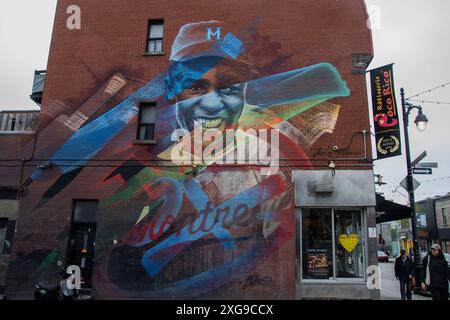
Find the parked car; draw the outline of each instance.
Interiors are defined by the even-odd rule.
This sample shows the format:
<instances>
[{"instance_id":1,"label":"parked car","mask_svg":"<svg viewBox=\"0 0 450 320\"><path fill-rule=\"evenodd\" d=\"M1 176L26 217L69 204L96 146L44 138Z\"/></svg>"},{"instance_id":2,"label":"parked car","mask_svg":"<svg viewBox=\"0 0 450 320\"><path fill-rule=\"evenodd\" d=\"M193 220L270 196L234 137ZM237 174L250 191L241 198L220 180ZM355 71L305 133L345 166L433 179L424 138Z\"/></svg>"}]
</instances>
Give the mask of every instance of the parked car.
<instances>
[{"instance_id":1,"label":"parked car","mask_svg":"<svg viewBox=\"0 0 450 320\"><path fill-rule=\"evenodd\" d=\"M387 254L382 251L378 251L378 262L389 262L389 258Z\"/></svg>"}]
</instances>

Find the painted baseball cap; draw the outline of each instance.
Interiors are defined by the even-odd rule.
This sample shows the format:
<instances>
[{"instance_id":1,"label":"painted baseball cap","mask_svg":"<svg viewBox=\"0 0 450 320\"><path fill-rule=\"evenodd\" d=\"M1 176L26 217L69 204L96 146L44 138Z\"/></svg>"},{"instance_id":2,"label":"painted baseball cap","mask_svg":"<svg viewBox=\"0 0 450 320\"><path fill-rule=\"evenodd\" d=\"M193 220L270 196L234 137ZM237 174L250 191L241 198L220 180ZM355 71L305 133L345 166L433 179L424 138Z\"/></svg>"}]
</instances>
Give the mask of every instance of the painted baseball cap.
<instances>
[{"instance_id":1,"label":"painted baseball cap","mask_svg":"<svg viewBox=\"0 0 450 320\"><path fill-rule=\"evenodd\" d=\"M180 29L178 34L173 43L170 58L170 63L181 62L207 56L214 56L224 58L228 58L237 59L243 50L243 42L223 22L212 20L210 21L205 21L183 25Z\"/></svg>"},{"instance_id":2,"label":"painted baseball cap","mask_svg":"<svg viewBox=\"0 0 450 320\"><path fill-rule=\"evenodd\" d=\"M169 100L174 98L178 94L185 89L185 85L186 79L195 80L199 80L212 69L222 65L227 65L230 69L234 66L239 66L240 68L249 69L249 64L244 52L244 42L236 35L239 31L233 30L223 22L213 20L186 24L182 26L173 43L170 58L170 65L166 81L166 96ZM256 78L255 72L247 71L240 77L239 82L244 82Z\"/></svg>"},{"instance_id":3,"label":"painted baseball cap","mask_svg":"<svg viewBox=\"0 0 450 320\"><path fill-rule=\"evenodd\" d=\"M170 101L186 88L186 84L191 80L199 80L212 69L226 64L231 68L238 66L246 72L240 74L238 82L229 84L247 83L246 92L246 102L263 108L293 103L315 100L319 103L337 97L345 97L351 95L346 83L342 78L337 69L329 63L325 62L310 66L268 76L263 76L252 68L245 54L244 42L239 37L240 32L231 30L229 26L219 21L213 20L187 24L181 27L172 47L169 70L166 80L166 96Z\"/></svg>"}]
</instances>

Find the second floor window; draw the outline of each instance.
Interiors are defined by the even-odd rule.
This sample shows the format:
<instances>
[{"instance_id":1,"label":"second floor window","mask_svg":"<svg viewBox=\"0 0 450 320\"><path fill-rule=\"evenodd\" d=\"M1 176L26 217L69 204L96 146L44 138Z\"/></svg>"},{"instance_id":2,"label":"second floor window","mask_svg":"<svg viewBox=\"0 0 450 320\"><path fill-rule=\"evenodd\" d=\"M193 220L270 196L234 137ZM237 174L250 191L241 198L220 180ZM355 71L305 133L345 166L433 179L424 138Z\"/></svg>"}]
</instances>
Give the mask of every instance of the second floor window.
<instances>
[{"instance_id":1,"label":"second floor window","mask_svg":"<svg viewBox=\"0 0 450 320\"><path fill-rule=\"evenodd\" d=\"M139 114L139 120L137 136L137 140L142 141L150 141L155 139L155 131L156 109L156 103L150 102L140 103Z\"/></svg>"},{"instance_id":2,"label":"second floor window","mask_svg":"<svg viewBox=\"0 0 450 320\"><path fill-rule=\"evenodd\" d=\"M163 38L164 26L164 22L161 18L160 20L149 20L148 40L147 47L147 52L150 53L159 53L163 52Z\"/></svg>"},{"instance_id":3,"label":"second floor window","mask_svg":"<svg viewBox=\"0 0 450 320\"><path fill-rule=\"evenodd\" d=\"M448 208L442 208L442 217L443 225L446 226L448 225Z\"/></svg>"}]
</instances>

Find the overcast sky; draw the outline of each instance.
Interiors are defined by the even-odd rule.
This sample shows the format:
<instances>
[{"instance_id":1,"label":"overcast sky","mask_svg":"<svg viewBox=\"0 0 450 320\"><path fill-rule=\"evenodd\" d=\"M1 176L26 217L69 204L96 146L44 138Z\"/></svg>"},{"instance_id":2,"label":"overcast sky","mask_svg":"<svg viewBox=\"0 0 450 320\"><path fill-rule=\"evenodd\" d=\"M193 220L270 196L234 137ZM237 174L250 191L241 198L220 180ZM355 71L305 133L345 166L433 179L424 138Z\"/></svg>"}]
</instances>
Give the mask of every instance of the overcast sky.
<instances>
[{"instance_id":1,"label":"overcast sky","mask_svg":"<svg viewBox=\"0 0 450 320\"><path fill-rule=\"evenodd\" d=\"M390 63L394 63L394 74L398 99L400 104L400 88L404 86L407 96L411 96L437 86L450 82L450 43L449 39L450 27L450 20L448 16L450 9L450 0L365 0L368 6L378 6L381 11L380 28L373 30L375 56L370 69ZM418 132L413 122L417 113L413 110L410 119L410 137L412 158L415 158L426 149L428 156L423 162L438 162L439 168L434 170L432 175L416 175L415 179L422 183L416 191L416 200L450 192L450 122L450 105L425 104L422 107L429 120L429 126L425 132ZM396 189L388 186L397 186L406 175L406 161L404 155L393 158L375 162L375 173L382 174L388 184L378 190L384 192L386 198L402 203L406 203L406 198L400 194L391 192ZM418 97L417 100L424 100L450 102L450 85L446 87ZM406 195L406 191L401 188L397 190ZM432 179L442 179L434 181L424 182Z\"/></svg>"},{"instance_id":2,"label":"overcast sky","mask_svg":"<svg viewBox=\"0 0 450 320\"><path fill-rule=\"evenodd\" d=\"M394 71L398 100L400 87L404 87L408 97L450 81L450 20L448 16L450 9L450 0L366 0L370 12L374 12L375 26L373 33L375 56L370 68L376 67L395 62ZM17 109L38 109L29 98L33 81L34 69L46 69L56 4L56 0L17 0L0 2L0 110ZM421 199L435 195L450 192L450 138L449 131L450 105L424 103L424 112L430 121L427 130L421 133L416 130L413 122L415 114L411 116L410 135L413 159L425 149L429 156L423 161L439 163L440 169L434 169L433 175L414 176L422 184L416 191L416 199ZM401 187L396 194L392 192L406 174L405 156L375 162L375 173L382 174L387 185L377 190L384 192L386 198L406 204L405 191ZM422 96L416 99L450 102L450 85ZM439 180L425 182L431 179Z\"/></svg>"}]
</instances>

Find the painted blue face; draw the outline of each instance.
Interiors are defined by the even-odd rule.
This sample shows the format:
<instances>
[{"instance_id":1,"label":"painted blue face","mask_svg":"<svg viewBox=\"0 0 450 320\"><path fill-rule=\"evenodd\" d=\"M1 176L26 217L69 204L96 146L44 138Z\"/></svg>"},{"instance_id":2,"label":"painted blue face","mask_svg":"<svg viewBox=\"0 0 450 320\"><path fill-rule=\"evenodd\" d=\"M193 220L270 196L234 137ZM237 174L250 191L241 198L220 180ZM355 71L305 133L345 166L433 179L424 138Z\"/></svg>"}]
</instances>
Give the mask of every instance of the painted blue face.
<instances>
[{"instance_id":1,"label":"painted blue face","mask_svg":"<svg viewBox=\"0 0 450 320\"><path fill-rule=\"evenodd\" d=\"M229 85L230 82L221 80L222 77L217 69L213 69L198 80L194 80L186 79L183 85L184 90L176 97L176 110L177 120L181 128L191 131L196 127L200 126L204 129L218 129L223 132L225 129L236 128L244 106L244 84Z\"/></svg>"}]
</instances>

